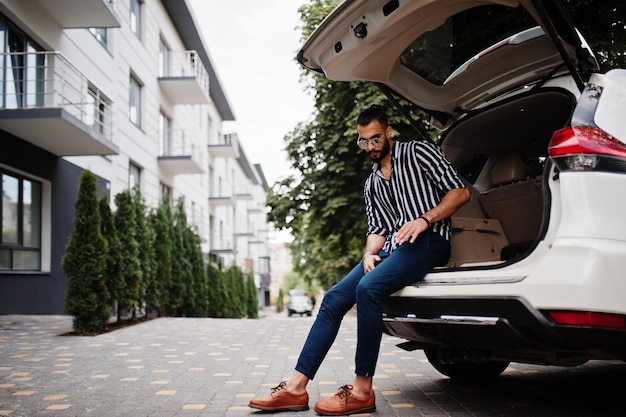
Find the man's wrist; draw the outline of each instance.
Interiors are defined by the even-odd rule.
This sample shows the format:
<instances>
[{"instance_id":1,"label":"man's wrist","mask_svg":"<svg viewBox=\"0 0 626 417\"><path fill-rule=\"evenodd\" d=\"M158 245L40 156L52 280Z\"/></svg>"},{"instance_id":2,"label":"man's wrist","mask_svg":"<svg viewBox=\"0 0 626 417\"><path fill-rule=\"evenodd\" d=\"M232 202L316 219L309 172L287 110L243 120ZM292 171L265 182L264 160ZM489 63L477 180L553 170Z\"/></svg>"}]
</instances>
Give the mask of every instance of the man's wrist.
<instances>
[{"instance_id":1,"label":"man's wrist","mask_svg":"<svg viewBox=\"0 0 626 417\"><path fill-rule=\"evenodd\" d=\"M425 223L426 222L428 228L432 227L431 226L431 223L429 219L428 220L425 216L421 215L423 216L419 216L418 219L422 219Z\"/></svg>"}]
</instances>

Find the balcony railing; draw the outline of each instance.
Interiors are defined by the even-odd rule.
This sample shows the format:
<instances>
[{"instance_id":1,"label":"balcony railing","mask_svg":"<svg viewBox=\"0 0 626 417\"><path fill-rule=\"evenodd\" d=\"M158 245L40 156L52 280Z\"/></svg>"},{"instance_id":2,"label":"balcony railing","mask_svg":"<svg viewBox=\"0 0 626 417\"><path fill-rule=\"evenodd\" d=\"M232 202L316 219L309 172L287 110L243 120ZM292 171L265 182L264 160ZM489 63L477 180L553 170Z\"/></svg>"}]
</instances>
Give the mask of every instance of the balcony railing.
<instances>
[{"instance_id":1,"label":"balcony railing","mask_svg":"<svg viewBox=\"0 0 626 417\"><path fill-rule=\"evenodd\" d=\"M207 71L195 50L189 51L169 51L161 64L159 79L159 84L166 95L176 104L209 104L209 76Z\"/></svg>"},{"instance_id":2,"label":"balcony railing","mask_svg":"<svg viewBox=\"0 0 626 417\"><path fill-rule=\"evenodd\" d=\"M166 168L177 174L196 174L205 172L205 165L203 149L195 144L189 131L185 130L170 130L168 137L169 141L161 146L159 158L159 163Z\"/></svg>"},{"instance_id":3,"label":"balcony railing","mask_svg":"<svg viewBox=\"0 0 626 417\"><path fill-rule=\"evenodd\" d=\"M238 135L235 133L230 133L219 136L216 140L209 140L209 154L211 157L228 158L234 158L234 159L239 157L239 152Z\"/></svg>"},{"instance_id":4,"label":"balcony railing","mask_svg":"<svg viewBox=\"0 0 626 417\"><path fill-rule=\"evenodd\" d=\"M2 89L0 95L0 128L53 153L58 155L117 154L117 148L112 142L112 118L111 105L78 69L74 66L59 52L0 53L1 69L5 79L0 81Z\"/></svg>"}]
</instances>

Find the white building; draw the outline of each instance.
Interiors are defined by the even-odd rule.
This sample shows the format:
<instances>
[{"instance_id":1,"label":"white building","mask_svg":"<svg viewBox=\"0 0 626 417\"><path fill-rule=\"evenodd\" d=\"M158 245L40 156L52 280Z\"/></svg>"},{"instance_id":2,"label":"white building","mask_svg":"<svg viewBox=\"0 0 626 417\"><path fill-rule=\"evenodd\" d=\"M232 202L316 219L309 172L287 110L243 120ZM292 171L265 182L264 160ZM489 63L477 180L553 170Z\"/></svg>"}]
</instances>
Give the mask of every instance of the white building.
<instances>
[{"instance_id":1,"label":"white building","mask_svg":"<svg viewBox=\"0 0 626 417\"><path fill-rule=\"evenodd\" d=\"M60 262L69 234L80 175L86 168L98 176L100 192L108 188L110 197L137 184L149 206L155 207L166 194L174 201L183 196L189 223L196 226L208 259L254 271L261 287L267 273L263 265L268 258L265 196L268 188L260 166L250 164L235 134L222 133L222 122L235 119L187 0L0 0L0 171L3 200L0 242L0 313L62 314L67 277L61 272Z\"/></svg>"}]
</instances>

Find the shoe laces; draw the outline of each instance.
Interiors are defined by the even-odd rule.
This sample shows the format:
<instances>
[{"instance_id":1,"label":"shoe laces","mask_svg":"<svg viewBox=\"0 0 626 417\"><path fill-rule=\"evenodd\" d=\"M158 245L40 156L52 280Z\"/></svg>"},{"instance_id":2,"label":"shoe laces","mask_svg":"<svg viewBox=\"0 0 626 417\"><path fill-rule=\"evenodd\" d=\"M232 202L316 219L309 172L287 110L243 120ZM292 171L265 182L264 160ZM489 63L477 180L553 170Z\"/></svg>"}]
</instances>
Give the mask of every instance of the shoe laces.
<instances>
[{"instance_id":1,"label":"shoe laces","mask_svg":"<svg viewBox=\"0 0 626 417\"><path fill-rule=\"evenodd\" d=\"M338 399L342 400L347 403L350 393L354 386L350 385L344 385L339 388L337 393L336 395L340 398Z\"/></svg>"},{"instance_id":2,"label":"shoe laces","mask_svg":"<svg viewBox=\"0 0 626 417\"><path fill-rule=\"evenodd\" d=\"M282 381L280 384L275 387L271 388L271 392L270 396L274 396L277 392L286 388L286 382Z\"/></svg>"}]
</instances>

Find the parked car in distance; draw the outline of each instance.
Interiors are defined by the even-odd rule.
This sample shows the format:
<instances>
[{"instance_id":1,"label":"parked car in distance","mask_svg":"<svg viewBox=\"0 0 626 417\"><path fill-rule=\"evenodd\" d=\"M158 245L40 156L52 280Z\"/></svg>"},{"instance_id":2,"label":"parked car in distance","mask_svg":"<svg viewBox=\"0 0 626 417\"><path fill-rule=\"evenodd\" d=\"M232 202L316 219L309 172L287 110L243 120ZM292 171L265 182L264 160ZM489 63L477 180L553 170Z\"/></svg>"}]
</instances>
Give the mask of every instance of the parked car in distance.
<instances>
[{"instance_id":1,"label":"parked car in distance","mask_svg":"<svg viewBox=\"0 0 626 417\"><path fill-rule=\"evenodd\" d=\"M293 289L289 291L289 301L287 307L287 312L290 318L293 314L297 314L310 316L312 315L313 307L312 303L305 290L299 289Z\"/></svg>"},{"instance_id":2,"label":"parked car in distance","mask_svg":"<svg viewBox=\"0 0 626 417\"><path fill-rule=\"evenodd\" d=\"M459 380L487 379L501 374L511 362L567 366L576 366L590 360L626 360L626 224L623 220L626 194L626 69L614 69L602 74L592 51L558 0L433 0L347 0L340 4L309 37L298 54L298 61L332 80L376 82L391 97L405 99L430 115L432 126L441 130L439 145L463 177L473 198L452 217L452 254L448 265L430 271L425 278L393 294L383 304L385 332L405 340L400 346L408 350L421 349L438 372Z\"/></svg>"}]
</instances>

